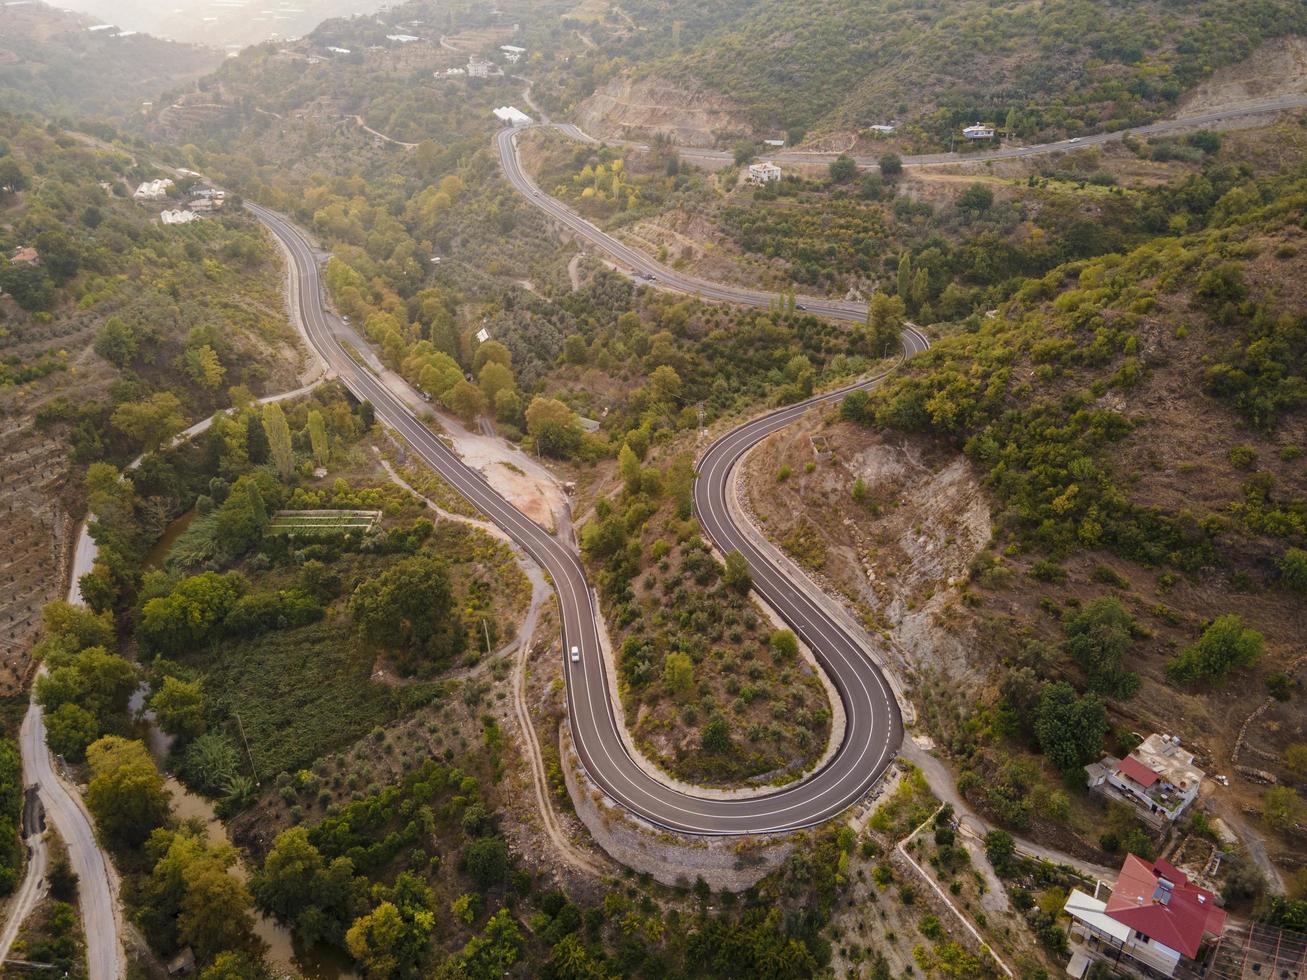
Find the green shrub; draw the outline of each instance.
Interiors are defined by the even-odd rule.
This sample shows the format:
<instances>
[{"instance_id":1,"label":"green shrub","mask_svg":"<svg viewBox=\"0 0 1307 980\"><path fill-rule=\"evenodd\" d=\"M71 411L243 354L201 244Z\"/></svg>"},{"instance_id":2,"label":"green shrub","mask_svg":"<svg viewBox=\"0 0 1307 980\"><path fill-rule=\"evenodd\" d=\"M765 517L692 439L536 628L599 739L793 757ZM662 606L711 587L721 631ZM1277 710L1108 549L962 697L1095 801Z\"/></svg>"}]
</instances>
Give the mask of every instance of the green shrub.
<instances>
[{"instance_id":1,"label":"green shrub","mask_svg":"<svg viewBox=\"0 0 1307 980\"><path fill-rule=\"evenodd\" d=\"M1264 654L1264 639L1260 633L1244 627L1240 616L1227 614L1216 618L1206 629L1201 637L1169 662L1166 673L1176 681L1222 685L1232 671L1253 666Z\"/></svg>"}]
</instances>

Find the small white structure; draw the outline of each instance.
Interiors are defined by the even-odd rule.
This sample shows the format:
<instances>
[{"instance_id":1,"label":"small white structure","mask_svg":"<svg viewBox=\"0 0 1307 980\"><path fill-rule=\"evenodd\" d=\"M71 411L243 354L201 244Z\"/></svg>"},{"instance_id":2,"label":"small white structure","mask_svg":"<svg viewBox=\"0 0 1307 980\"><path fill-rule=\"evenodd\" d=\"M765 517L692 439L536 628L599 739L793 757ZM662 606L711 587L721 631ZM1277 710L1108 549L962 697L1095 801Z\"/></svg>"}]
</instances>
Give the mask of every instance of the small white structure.
<instances>
[{"instance_id":1,"label":"small white structure","mask_svg":"<svg viewBox=\"0 0 1307 980\"><path fill-rule=\"evenodd\" d=\"M884 135L892 134L896 131L897 127L893 122L888 124L874 124L868 127L869 131L877 134Z\"/></svg>"},{"instance_id":2,"label":"small white structure","mask_svg":"<svg viewBox=\"0 0 1307 980\"><path fill-rule=\"evenodd\" d=\"M491 336L487 328L482 327L475 335L475 339L480 343L484 343L488 341Z\"/></svg>"},{"instance_id":3,"label":"small white structure","mask_svg":"<svg viewBox=\"0 0 1307 980\"><path fill-rule=\"evenodd\" d=\"M526 53L526 49L515 45L504 44L500 46L500 50L504 53L504 57L509 63L514 64L518 63L522 57Z\"/></svg>"},{"instance_id":4,"label":"small white structure","mask_svg":"<svg viewBox=\"0 0 1307 980\"><path fill-rule=\"evenodd\" d=\"M165 225L180 225L190 223L198 219L196 213L188 209L177 209L175 210L165 210L161 212L160 217L161 222Z\"/></svg>"},{"instance_id":5,"label":"small white structure","mask_svg":"<svg viewBox=\"0 0 1307 980\"><path fill-rule=\"evenodd\" d=\"M413 35L403 34L391 34L386 36L387 40L400 44L407 44L419 41L419 37Z\"/></svg>"},{"instance_id":6,"label":"small white structure","mask_svg":"<svg viewBox=\"0 0 1307 980\"><path fill-rule=\"evenodd\" d=\"M774 148L783 148L785 145L785 139L766 139L762 142L767 146Z\"/></svg>"},{"instance_id":7,"label":"small white structure","mask_svg":"<svg viewBox=\"0 0 1307 980\"><path fill-rule=\"evenodd\" d=\"M466 69L461 67L454 67L446 69L444 72L432 72L436 78L462 76L467 74Z\"/></svg>"},{"instance_id":8,"label":"small white structure","mask_svg":"<svg viewBox=\"0 0 1307 980\"><path fill-rule=\"evenodd\" d=\"M771 161L749 164L746 180L752 184L763 185L773 182L779 182L782 178L782 169Z\"/></svg>"},{"instance_id":9,"label":"small white structure","mask_svg":"<svg viewBox=\"0 0 1307 980\"><path fill-rule=\"evenodd\" d=\"M342 55L347 55L351 54L351 49L334 46L327 46L326 51L333 54Z\"/></svg>"},{"instance_id":10,"label":"small white structure","mask_svg":"<svg viewBox=\"0 0 1307 980\"><path fill-rule=\"evenodd\" d=\"M531 117L512 106L502 106L493 110L493 114L502 121L514 127L530 125L533 121Z\"/></svg>"},{"instance_id":11,"label":"small white structure","mask_svg":"<svg viewBox=\"0 0 1307 980\"><path fill-rule=\"evenodd\" d=\"M469 77L478 78L487 78L499 72L494 64L488 61L485 61L473 55L469 60L466 71Z\"/></svg>"},{"instance_id":12,"label":"small white structure","mask_svg":"<svg viewBox=\"0 0 1307 980\"><path fill-rule=\"evenodd\" d=\"M1177 819L1196 798L1205 773L1193 765L1194 754L1181 749L1179 736L1153 733L1124 759L1118 760L1109 756L1085 767L1088 787L1110 798L1119 798L1134 805L1146 822L1158 827Z\"/></svg>"},{"instance_id":13,"label":"small white structure","mask_svg":"<svg viewBox=\"0 0 1307 980\"><path fill-rule=\"evenodd\" d=\"M977 122L971 126L963 128L963 136L969 140L988 140L993 138L995 134L994 127Z\"/></svg>"},{"instance_id":14,"label":"small white structure","mask_svg":"<svg viewBox=\"0 0 1307 980\"><path fill-rule=\"evenodd\" d=\"M165 178L143 182L133 194L133 198L138 201L147 201L162 200L168 196L169 189L173 187L173 180Z\"/></svg>"}]
</instances>

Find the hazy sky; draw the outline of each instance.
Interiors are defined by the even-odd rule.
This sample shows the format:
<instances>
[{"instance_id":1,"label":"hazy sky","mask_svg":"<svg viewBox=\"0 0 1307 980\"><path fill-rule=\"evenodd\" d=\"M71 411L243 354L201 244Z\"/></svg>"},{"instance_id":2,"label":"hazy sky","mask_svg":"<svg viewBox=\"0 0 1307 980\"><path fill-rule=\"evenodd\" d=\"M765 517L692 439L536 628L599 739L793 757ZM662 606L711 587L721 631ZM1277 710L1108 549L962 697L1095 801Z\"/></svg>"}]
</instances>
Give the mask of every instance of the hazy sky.
<instances>
[{"instance_id":1,"label":"hazy sky","mask_svg":"<svg viewBox=\"0 0 1307 980\"><path fill-rule=\"evenodd\" d=\"M332 17L372 13L386 5L387 0L58 0L59 5L96 16L125 30L141 31L176 40L208 44L215 47L252 44L274 37L298 36L310 31L323 20Z\"/></svg>"}]
</instances>

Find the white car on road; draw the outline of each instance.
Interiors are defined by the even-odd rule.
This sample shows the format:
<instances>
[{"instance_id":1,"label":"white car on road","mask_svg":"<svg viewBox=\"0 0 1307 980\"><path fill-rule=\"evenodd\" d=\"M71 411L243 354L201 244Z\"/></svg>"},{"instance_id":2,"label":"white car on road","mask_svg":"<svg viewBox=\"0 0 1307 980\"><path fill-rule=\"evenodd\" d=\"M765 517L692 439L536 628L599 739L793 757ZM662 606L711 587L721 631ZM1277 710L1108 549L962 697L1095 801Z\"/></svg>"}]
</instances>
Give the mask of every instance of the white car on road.
<instances>
[{"instance_id":1,"label":"white car on road","mask_svg":"<svg viewBox=\"0 0 1307 980\"><path fill-rule=\"evenodd\" d=\"M579 647L573 644L570 649L570 658L573 663L579 663L581 658Z\"/></svg>"}]
</instances>

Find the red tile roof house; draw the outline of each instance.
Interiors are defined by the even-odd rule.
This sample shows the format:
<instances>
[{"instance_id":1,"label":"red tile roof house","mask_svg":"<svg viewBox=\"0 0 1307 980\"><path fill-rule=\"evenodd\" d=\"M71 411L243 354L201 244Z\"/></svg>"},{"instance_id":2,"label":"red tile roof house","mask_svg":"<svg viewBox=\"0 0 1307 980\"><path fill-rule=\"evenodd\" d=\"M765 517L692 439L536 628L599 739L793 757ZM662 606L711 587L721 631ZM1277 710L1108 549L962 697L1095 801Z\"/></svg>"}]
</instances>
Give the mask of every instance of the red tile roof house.
<instances>
[{"instance_id":1,"label":"red tile roof house","mask_svg":"<svg viewBox=\"0 0 1307 980\"><path fill-rule=\"evenodd\" d=\"M1072 918L1073 957L1066 971L1075 978L1083 977L1094 960L1109 960L1117 968L1145 977L1172 977L1181 964L1196 960L1205 937L1221 935L1226 923L1226 911L1217 907L1214 894L1191 883L1187 876L1166 861L1147 862L1131 854L1126 858L1117 882L1104 902L1100 897L1101 882L1093 897L1077 889L1070 894L1063 910Z\"/></svg>"}]
</instances>

